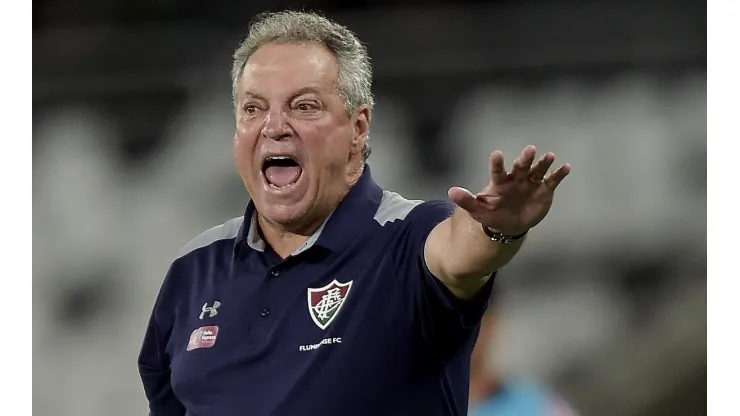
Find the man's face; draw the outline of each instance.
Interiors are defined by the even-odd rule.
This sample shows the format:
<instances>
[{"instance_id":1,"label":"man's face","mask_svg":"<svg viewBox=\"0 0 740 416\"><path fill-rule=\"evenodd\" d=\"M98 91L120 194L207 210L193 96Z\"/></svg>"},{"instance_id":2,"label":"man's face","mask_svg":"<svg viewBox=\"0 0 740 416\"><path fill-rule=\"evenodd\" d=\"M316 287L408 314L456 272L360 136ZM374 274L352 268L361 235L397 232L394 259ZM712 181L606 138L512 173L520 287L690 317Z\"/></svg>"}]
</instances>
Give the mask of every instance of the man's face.
<instances>
[{"instance_id":1,"label":"man's face","mask_svg":"<svg viewBox=\"0 0 740 416\"><path fill-rule=\"evenodd\" d=\"M269 44L259 48L248 60L238 87L234 152L237 169L259 213L270 222L290 227L310 226L304 222L316 221L336 204L348 188L350 160L355 161L361 154L368 128L368 109L359 110L353 118L348 116L337 86L338 68L336 59L328 49L319 45Z\"/></svg>"}]
</instances>

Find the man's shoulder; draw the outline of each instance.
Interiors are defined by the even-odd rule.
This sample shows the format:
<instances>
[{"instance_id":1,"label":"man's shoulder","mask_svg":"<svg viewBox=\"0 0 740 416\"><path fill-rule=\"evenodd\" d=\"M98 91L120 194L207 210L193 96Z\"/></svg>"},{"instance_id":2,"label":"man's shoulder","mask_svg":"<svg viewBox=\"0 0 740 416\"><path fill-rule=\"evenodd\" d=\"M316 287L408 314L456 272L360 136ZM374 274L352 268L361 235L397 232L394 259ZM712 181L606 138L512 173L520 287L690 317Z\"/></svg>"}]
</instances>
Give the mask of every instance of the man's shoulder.
<instances>
[{"instance_id":1,"label":"man's shoulder","mask_svg":"<svg viewBox=\"0 0 740 416\"><path fill-rule=\"evenodd\" d=\"M225 246L221 242L233 240L238 234L244 217L236 217L216 226L210 228L194 237L184 245L180 249L172 259L161 286L157 305L164 303L169 306L162 307L154 306L158 310L172 311L171 303L182 297L183 291L193 290L194 286L188 283L214 275L215 267L220 267L221 263L210 261L207 269L192 267L195 263L207 257L213 257L216 252L208 249L218 246L217 250L223 250ZM225 244L229 247L233 247L233 244Z\"/></svg>"},{"instance_id":2,"label":"man's shoulder","mask_svg":"<svg viewBox=\"0 0 740 416\"><path fill-rule=\"evenodd\" d=\"M243 215L231 219L223 223L210 228L198 235L182 246L173 260L173 262L186 256L198 250L209 246L219 241L234 239L238 234L244 219Z\"/></svg>"},{"instance_id":3,"label":"man's shoulder","mask_svg":"<svg viewBox=\"0 0 740 416\"><path fill-rule=\"evenodd\" d=\"M426 201L422 200L408 199L400 194L392 191L384 190L379 206L374 218L381 226L400 220L406 222L422 221L428 217L449 216L455 207L449 201L433 200Z\"/></svg>"}]
</instances>

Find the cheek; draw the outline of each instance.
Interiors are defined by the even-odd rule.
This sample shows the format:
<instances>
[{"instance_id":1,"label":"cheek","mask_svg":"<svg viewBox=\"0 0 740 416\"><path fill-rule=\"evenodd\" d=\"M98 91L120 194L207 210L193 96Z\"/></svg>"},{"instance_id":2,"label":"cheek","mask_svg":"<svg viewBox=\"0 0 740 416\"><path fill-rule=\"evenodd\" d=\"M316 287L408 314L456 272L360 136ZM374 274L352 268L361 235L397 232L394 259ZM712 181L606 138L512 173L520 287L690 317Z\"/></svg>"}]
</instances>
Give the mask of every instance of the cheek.
<instances>
[{"instance_id":1,"label":"cheek","mask_svg":"<svg viewBox=\"0 0 740 416\"><path fill-rule=\"evenodd\" d=\"M250 140L253 135L251 130L248 125L240 121L238 121L235 126L234 141L235 148L239 148L247 146L248 143L254 140Z\"/></svg>"},{"instance_id":2,"label":"cheek","mask_svg":"<svg viewBox=\"0 0 740 416\"><path fill-rule=\"evenodd\" d=\"M252 162L255 144L255 140L243 132L237 131L234 137L233 148L235 163L240 173L244 176L252 166Z\"/></svg>"},{"instance_id":3,"label":"cheek","mask_svg":"<svg viewBox=\"0 0 740 416\"><path fill-rule=\"evenodd\" d=\"M346 153L340 143L325 141L321 141L311 149L314 161L319 163L313 163L313 167L319 171L322 176L335 177L346 169L347 161Z\"/></svg>"},{"instance_id":4,"label":"cheek","mask_svg":"<svg viewBox=\"0 0 740 416\"><path fill-rule=\"evenodd\" d=\"M337 168L342 168L346 165L352 139L346 128L332 128L334 129L319 130L310 136L316 138L305 144L311 147L312 153L318 156L324 164L332 165Z\"/></svg>"}]
</instances>

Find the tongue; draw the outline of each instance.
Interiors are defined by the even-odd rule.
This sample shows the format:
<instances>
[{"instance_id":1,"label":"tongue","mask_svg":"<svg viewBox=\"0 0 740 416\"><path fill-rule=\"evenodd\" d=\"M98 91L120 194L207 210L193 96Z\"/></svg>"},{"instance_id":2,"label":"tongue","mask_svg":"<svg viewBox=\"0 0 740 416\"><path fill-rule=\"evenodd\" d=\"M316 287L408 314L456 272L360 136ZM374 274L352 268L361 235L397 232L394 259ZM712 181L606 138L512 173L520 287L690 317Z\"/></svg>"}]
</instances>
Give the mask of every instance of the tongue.
<instances>
[{"instance_id":1,"label":"tongue","mask_svg":"<svg viewBox=\"0 0 740 416\"><path fill-rule=\"evenodd\" d=\"M265 171L265 175L268 182L277 187L281 187L289 185L297 181L301 173L301 168L298 166L270 166Z\"/></svg>"}]
</instances>

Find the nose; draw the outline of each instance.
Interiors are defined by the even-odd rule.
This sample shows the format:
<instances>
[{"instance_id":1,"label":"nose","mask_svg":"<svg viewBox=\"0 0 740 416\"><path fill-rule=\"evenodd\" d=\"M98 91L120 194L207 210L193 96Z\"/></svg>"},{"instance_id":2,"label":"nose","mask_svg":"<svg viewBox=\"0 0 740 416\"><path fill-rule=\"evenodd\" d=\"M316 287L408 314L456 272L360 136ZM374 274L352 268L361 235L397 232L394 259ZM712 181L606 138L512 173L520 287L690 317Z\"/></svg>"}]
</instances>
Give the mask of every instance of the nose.
<instances>
[{"instance_id":1,"label":"nose","mask_svg":"<svg viewBox=\"0 0 740 416\"><path fill-rule=\"evenodd\" d=\"M282 109L278 108L272 108L266 114L262 128L262 135L266 138L274 140L281 140L291 136L292 130L288 122L288 117Z\"/></svg>"}]
</instances>

